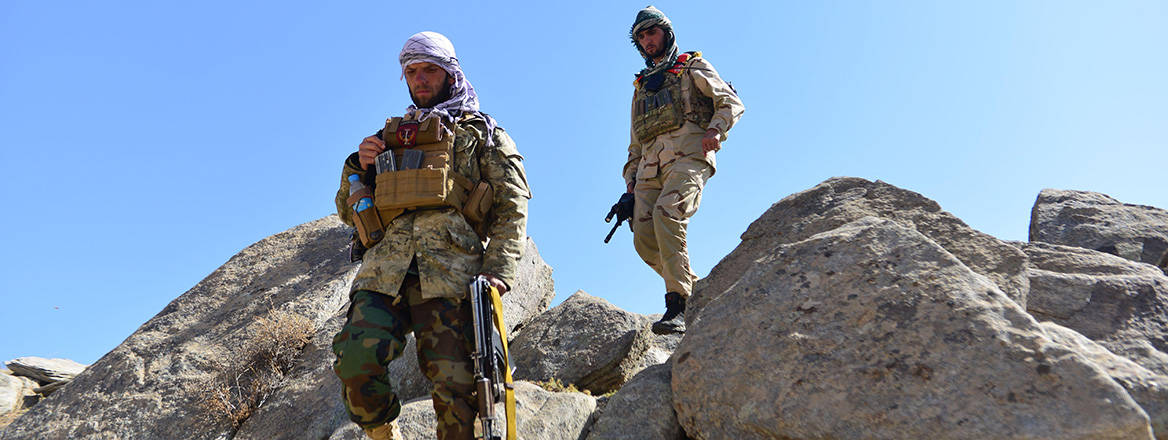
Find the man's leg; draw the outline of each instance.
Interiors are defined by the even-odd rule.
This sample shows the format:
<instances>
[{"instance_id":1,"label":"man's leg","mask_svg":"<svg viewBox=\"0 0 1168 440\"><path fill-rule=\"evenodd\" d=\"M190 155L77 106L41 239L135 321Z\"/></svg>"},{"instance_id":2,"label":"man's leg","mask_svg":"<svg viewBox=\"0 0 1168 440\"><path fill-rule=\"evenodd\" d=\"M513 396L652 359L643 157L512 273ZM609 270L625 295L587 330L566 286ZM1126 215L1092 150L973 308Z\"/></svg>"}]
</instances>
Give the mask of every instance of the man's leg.
<instances>
[{"instance_id":1,"label":"man's leg","mask_svg":"<svg viewBox=\"0 0 1168 440\"><path fill-rule=\"evenodd\" d=\"M652 226L661 260L661 274L665 281L667 291L677 293L683 298L688 298L697 279L696 274L691 270L686 241L686 230L689 220L696 212L700 203L702 190L712 171L707 163L695 160L674 163L664 174L662 188L652 208Z\"/></svg>"},{"instance_id":2,"label":"man's leg","mask_svg":"<svg viewBox=\"0 0 1168 440\"><path fill-rule=\"evenodd\" d=\"M635 202L633 215L630 221L632 225L634 248L645 263L649 265L658 275L662 275L662 259L654 226L653 209L661 192L661 185L658 177L646 180L638 180L634 189Z\"/></svg>"},{"instance_id":3,"label":"man's leg","mask_svg":"<svg viewBox=\"0 0 1168 440\"><path fill-rule=\"evenodd\" d=\"M417 353L420 367L425 375L434 385L432 396L437 419L437 439L442 440L468 440L473 438L475 419L477 415L477 402L474 392L473 362L471 358L473 334L469 301L439 298L425 301L411 305L411 313L414 324L413 329L417 338Z\"/></svg>"},{"instance_id":4,"label":"man's leg","mask_svg":"<svg viewBox=\"0 0 1168 440\"><path fill-rule=\"evenodd\" d=\"M334 371L342 382L343 400L352 420L363 428L373 428L394 420L400 413L401 405L388 379L386 365L401 354L405 344L405 336L410 324L409 314L404 308L404 301L395 306L391 304L392 297L375 292L361 290L353 294L346 324L334 338L332 348L337 357L334 366Z\"/></svg>"}]
</instances>

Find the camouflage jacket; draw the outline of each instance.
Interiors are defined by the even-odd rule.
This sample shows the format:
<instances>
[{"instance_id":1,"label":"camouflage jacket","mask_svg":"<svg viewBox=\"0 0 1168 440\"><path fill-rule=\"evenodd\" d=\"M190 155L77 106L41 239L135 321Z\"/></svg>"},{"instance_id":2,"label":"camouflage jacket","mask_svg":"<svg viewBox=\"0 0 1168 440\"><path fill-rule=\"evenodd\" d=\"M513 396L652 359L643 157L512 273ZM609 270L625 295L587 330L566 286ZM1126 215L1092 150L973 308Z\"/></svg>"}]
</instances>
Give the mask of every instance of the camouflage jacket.
<instances>
[{"instance_id":1,"label":"camouflage jacket","mask_svg":"<svg viewBox=\"0 0 1168 440\"><path fill-rule=\"evenodd\" d=\"M691 157L699 159L709 164L712 169L716 169L715 152L703 153L702 140L707 129L716 129L720 135L720 140L725 141L729 130L741 117L745 108L737 94L727 83L722 80L712 65L699 55L687 60L681 84L682 94L700 93L712 99L714 107L714 113L708 125L703 127L687 120L681 127L671 132L662 134L647 142L640 142L631 128L630 135L631 139L628 151L628 157L622 173L626 183L631 183L638 179L648 179L657 176L658 172L665 169L680 158Z\"/></svg>"},{"instance_id":2,"label":"camouflage jacket","mask_svg":"<svg viewBox=\"0 0 1168 440\"><path fill-rule=\"evenodd\" d=\"M512 140L502 128L497 127L493 134L493 145L487 148L486 125L482 119L468 116L459 119L454 127L454 170L473 181L484 179L494 187L493 213L487 218L487 244L482 241L462 215L452 208L421 210L405 213L392 220L385 230L385 237L366 252L351 291L368 290L396 296L411 263L416 257L423 298L461 298L466 295L472 277L481 272L493 275L513 287L518 263L525 247L526 233L527 201L532 196L526 180L521 156ZM355 152L345 162L335 202L340 219L352 227L352 209L345 203L349 192L348 175L360 172L360 165Z\"/></svg>"}]
</instances>

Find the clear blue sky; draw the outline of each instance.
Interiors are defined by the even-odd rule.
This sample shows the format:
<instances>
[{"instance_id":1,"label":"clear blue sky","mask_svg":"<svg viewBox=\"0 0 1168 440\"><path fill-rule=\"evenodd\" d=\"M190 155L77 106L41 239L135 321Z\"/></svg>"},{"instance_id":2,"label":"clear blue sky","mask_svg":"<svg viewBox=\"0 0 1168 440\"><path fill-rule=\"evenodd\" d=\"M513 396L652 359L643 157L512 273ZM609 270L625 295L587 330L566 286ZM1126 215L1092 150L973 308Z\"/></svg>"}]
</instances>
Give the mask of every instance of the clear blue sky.
<instances>
[{"instance_id":1,"label":"clear blue sky","mask_svg":"<svg viewBox=\"0 0 1168 440\"><path fill-rule=\"evenodd\" d=\"M643 65L626 35L641 2L447 2L457 9L419 1L257 2L37 1L11 0L0 3L0 300L0 362L28 354L93 362L238 251L271 234L331 214L341 161L359 142L409 103L395 57L406 37L429 29L449 35L484 105L519 143L534 191L528 230L555 271L558 302L580 288L639 314L662 312L663 283L636 257L626 228L605 246L603 216L624 187L619 174L626 155L632 74ZM1168 4L1158 1L1011 1L658 2L674 21L681 50L700 50L739 91L748 110L719 155L719 171L707 187L688 239L696 272L703 276L736 245L747 225L780 198L838 175L879 179L929 196L973 227L1004 239L1025 240L1031 205L1042 187L1101 191L1126 202L1168 208L1165 174L1168 157Z\"/></svg>"}]
</instances>

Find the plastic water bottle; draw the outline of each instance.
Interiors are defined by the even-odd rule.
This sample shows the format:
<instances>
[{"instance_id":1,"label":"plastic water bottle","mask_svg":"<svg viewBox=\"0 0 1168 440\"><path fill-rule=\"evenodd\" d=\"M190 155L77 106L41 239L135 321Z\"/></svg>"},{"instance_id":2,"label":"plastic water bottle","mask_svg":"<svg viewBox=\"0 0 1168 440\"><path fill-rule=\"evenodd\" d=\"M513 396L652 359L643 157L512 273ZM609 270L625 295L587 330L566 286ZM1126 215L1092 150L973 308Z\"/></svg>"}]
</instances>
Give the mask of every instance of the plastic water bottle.
<instances>
[{"instance_id":1,"label":"plastic water bottle","mask_svg":"<svg viewBox=\"0 0 1168 440\"><path fill-rule=\"evenodd\" d=\"M360 180L360 176L357 174L353 174L347 177L350 183L350 196L365 188L365 186ZM352 207L355 212L360 212L373 206L373 202L371 197L366 196L359 199Z\"/></svg>"}]
</instances>

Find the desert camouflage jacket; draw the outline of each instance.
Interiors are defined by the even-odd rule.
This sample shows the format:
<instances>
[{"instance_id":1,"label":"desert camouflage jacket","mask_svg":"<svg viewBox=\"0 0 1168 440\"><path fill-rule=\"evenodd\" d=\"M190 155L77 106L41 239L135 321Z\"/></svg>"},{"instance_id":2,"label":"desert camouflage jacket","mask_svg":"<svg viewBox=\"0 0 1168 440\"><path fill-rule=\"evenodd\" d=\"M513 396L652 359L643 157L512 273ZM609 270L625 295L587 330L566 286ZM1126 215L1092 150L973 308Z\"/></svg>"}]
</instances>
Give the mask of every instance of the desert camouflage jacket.
<instances>
[{"instance_id":1,"label":"desert camouflage jacket","mask_svg":"<svg viewBox=\"0 0 1168 440\"><path fill-rule=\"evenodd\" d=\"M687 120L681 127L671 132L662 134L647 142L640 142L630 128L630 144L628 150L628 157L622 173L626 183L635 182L636 178L647 179L655 177L659 171L681 158L690 157L704 161L716 170L715 152L704 153L701 141L707 129L716 129L720 134L720 140L725 141L729 130L741 117L745 108L737 93L726 82L722 80L712 65L699 55L691 58L686 62L681 84L682 94L700 93L712 99L714 107L714 113L708 125L703 127Z\"/></svg>"}]
</instances>

